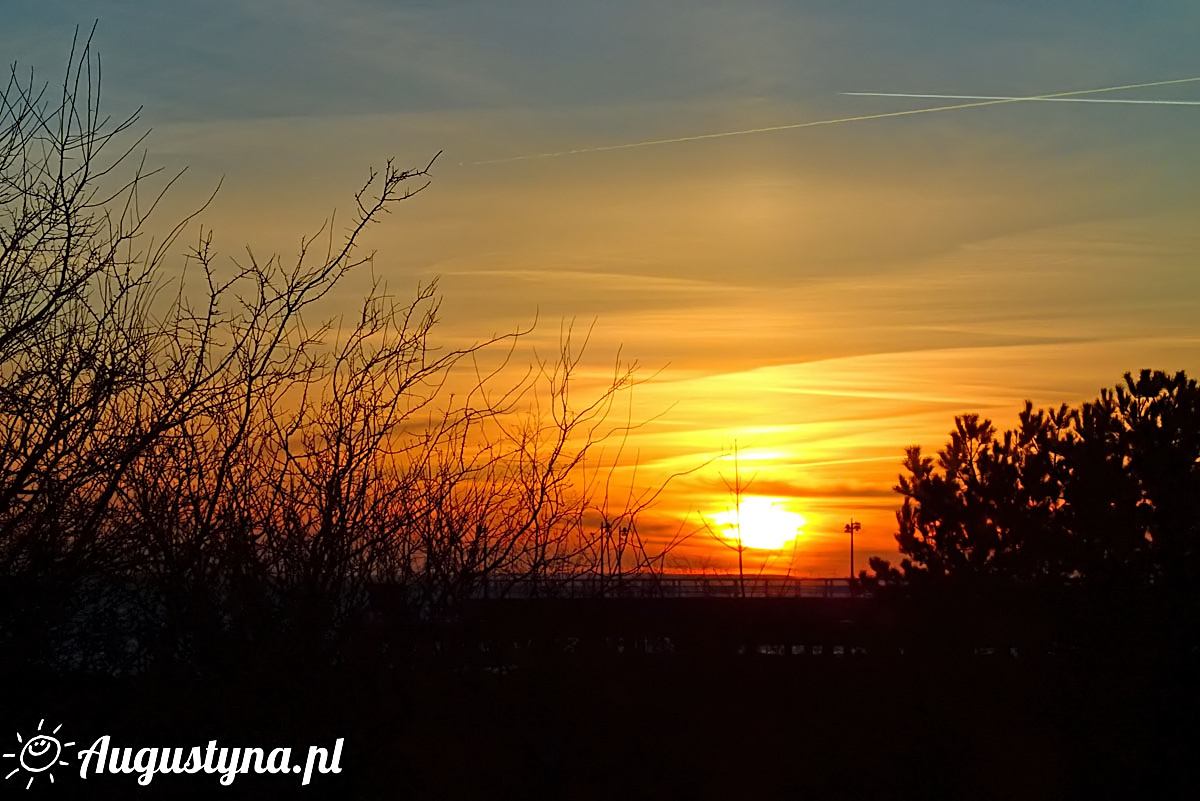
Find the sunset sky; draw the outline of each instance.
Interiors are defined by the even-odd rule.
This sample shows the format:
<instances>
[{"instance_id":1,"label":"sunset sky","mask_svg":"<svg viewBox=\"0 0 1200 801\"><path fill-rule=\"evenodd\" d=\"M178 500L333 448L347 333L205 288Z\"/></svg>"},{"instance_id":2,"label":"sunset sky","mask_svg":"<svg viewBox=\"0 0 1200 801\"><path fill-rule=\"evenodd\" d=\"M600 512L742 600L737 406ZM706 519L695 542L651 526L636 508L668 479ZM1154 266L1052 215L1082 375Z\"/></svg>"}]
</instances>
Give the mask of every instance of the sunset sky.
<instances>
[{"instance_id":1,"label":"sunset sky","mask_svg":"<svg viewBox=\"0 0 1200 801\"><path fill-rule=\"evenodd\" d=\"M162 210L163 225L202 202L223 177L222 191L202 217L223 251L290 252L335 209L348 215L353 190L389 156L418 167L440 150L432 186L371 232L377 271L397 294L440 276L443 320L434 339L452 345L539 321L530 342L552 347L564 320L594 329L586 362L600 377L619 353L656 377L634 391L633 416L649 421L624 446L645 485L706 464L669 484L647 527L691 526L728 510L733 446L746 490L806 519L795 553L753 552L753 565L815 576L844 575L849 567L844 522L862 520L856 562L895 552L895 481L906 444L940 447L957 413L981 412L1007 428L1026 398L1039 404L1078 403L1141 367L1200 372L1200 80L1073 97L1161 103L1015 102L794 128L786 126L966 103L971 100L846 95L855 92L1027 97L1200 77L1200 5L1192 0L956 0L776 2L531 2L236 0L197 2L22 0L6 4L0 54L47 79L60 77L75 25L89 29L96 15L108 110L117 117L143 105L151 164L190 169ZM731 551L698 534L678 554L693 568L728 567Z\"/></svg>"}]
</instances>

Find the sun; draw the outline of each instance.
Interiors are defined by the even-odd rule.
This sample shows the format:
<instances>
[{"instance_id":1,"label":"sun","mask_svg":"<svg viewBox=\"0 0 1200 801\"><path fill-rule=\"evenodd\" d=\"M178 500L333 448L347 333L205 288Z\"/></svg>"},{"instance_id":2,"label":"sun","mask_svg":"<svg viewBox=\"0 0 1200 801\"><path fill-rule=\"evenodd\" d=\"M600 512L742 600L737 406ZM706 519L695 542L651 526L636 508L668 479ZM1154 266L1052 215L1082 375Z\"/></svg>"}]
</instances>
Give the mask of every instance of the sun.
<instances>
[{"instance_id":1,"label":"sun","mask_svg":"<svg viewBox=\"0 0 1200 801\"><path fill-rule=\"evenodd\" d=\"M778 500L766 497L748 497L742 499L736 510L730 510L711 516L717 524L718 533L731 545L764 550L781 550L793 544L807 521L803 515L783 509Z\"/></svg>"}]
</instances>

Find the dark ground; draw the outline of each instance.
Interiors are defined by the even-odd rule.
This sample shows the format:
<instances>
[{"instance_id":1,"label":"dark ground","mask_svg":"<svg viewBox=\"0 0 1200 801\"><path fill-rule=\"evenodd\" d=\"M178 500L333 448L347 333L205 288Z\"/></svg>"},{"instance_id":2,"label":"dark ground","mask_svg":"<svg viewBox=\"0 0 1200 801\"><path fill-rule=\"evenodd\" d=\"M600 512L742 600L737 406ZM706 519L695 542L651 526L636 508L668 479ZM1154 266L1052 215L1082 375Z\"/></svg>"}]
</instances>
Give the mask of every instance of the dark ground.
<instances>
[{"instance_id":1,"label":"dark ground","mask_svg":"<svg viewBox=\"0 0 1200 801\"><path fill-rule=\"evenodd\" d=\"M227 788L214 776L159 776L145 789L130 775L79 778L77 760L59 771L55 787L41 781L27 794L16 777L0 787L17 797L206 798L580 798L974 798L1190 798L1200 709L1194 659L1151 664L1128 658L1027 660L999 656L966 658L730 656L702 659L670 655L611 655L533 660L505 674L434 667L394 672L355 668L303 676L291 670L197 680L8 677L4 719L29 732L44 718L83 749L103 733L131 747L204 744L290 746L302 756L309 747L345 738L341 772L300 787L298 777L241 775Z\"/></svg>"}]
</instances>

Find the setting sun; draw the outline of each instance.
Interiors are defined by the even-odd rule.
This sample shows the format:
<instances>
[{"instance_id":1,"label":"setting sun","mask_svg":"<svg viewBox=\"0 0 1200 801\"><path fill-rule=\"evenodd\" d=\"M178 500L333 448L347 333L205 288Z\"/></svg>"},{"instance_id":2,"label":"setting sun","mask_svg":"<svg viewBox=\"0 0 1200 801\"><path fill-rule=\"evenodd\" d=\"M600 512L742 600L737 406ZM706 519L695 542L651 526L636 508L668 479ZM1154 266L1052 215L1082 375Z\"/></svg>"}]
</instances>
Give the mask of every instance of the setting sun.
<instances>
[{"instance_id":1,"label":"setting sun","mask_svg":"<svg viewBox=\"0 0 1200 801\"><path fill-rule=\"evenodd\" d=\"M746 548L766 550L780 550L792 544L807 521L803 515L787 510L778 505L775 499L764 497L750 497L742 499L738 508L713 515L719 534L731 544L736 546L740 542Z\"/></svg>"}]
</instances>

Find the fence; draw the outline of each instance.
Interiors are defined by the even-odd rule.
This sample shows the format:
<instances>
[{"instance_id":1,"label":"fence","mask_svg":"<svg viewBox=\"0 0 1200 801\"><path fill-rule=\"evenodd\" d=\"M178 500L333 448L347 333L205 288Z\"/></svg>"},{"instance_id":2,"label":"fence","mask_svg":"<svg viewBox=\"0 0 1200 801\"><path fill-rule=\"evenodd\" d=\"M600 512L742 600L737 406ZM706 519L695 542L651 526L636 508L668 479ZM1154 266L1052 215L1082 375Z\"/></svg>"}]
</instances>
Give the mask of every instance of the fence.
<instances>
[{"instance_id":1,"label":"fence","mask_svg":"<svg viewBox=\"0 0 1200 801\"><path fill-rule=\"evenodd\" d=\"M847 598L860 596L850 578L801 578L781 576L740 577L735 575L672 575L634 574L604 577L586 574L573 576L515 577L493 576L478 586L471 597L477 599L578 598L722 598L748 597L763 598Z\"/></svg>"}]
</instances>

